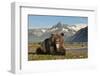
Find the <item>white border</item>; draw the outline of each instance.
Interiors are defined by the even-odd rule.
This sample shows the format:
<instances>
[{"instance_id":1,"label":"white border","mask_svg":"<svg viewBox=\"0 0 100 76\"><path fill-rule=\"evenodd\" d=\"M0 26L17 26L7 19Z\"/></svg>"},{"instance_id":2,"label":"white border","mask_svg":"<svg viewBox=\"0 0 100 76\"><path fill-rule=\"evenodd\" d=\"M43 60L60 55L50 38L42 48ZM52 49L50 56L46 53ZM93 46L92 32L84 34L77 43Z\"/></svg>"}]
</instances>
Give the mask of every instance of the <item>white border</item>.
<instances>
[{"instance_id":1,"label":"white border","mask_svg":"<svg viewBox=\"0 0 100 76\"><path fill-rule=\"evenodd\" d=\"M94 42L95 44L97 43L93 40L95 40L97 36L96 31L97 30L95 24L96 24L95 21L95 11L96 11L95 9L78 7L79 8L75 7L69 7L69 6L66 8L49 7L37 6L32 5L34 4L21 3L12 3L12 70L10 70L14 73L31 72L41 72L54 71L59 69L62 70L67 70L71 68L73 69L82 68L88 68L88 69L95 66L95 63L96 55L94 51L95 49L96 51L96 47L93 46ZM55 15L72 16L81 16L88 17L88 22L89 32L88 36L89 34L88 50L92 50L90 51L89 52L89 58L87 59L68 60L64 59L66 60L55 60L57 61L53 60L41 61L27 61L27 30L28 29L27 26L27 15L29 14L46 15Z\"/></svg>"}]
</instances>

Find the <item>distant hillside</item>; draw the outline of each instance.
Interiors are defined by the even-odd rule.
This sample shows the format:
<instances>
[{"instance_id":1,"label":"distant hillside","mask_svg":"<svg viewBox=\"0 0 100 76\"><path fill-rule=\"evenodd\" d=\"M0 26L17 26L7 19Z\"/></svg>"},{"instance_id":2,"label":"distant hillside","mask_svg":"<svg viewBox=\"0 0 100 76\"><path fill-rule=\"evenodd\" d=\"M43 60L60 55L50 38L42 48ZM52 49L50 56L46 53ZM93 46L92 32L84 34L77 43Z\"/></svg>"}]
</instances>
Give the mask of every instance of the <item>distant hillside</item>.
<instances>
[{"instance_id":1,"label":"distant hillside","mask_svg":"<svg viewBox=\"0 0 100 76\"><path fill-rule=\"evenodd\" d=\"M86 27L81 29L74 35L73 35L71 39L72 39L72 42L87 42L88 40L88 27Z\"/></svg>"}]
</instances>

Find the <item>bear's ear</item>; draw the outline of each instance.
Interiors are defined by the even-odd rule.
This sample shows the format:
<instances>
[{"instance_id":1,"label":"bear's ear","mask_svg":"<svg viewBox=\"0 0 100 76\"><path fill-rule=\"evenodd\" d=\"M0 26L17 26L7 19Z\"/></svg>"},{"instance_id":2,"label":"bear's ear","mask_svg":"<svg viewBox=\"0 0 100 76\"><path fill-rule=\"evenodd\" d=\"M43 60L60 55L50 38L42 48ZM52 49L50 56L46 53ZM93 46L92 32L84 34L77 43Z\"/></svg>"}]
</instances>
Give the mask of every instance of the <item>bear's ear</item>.
<instances>
[{"instance_id":1,"label":"bear's ear","mask_svg":"<svg viewBox=\"0 0 100 76\"><path fill-rule=\"evenodd\" d=\"M64 33L61 33L61 36L64 36Z\"/></svg>"}]
</instances>

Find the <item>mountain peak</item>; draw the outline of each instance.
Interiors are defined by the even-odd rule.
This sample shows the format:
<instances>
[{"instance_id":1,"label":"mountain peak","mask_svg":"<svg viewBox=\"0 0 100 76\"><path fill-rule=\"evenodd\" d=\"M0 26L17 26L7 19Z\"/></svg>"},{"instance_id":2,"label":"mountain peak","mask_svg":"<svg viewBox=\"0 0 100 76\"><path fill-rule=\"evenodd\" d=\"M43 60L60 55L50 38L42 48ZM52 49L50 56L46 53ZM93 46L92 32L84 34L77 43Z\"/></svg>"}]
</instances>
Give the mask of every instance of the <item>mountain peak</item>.
<instances>
[{"instance_id":1,"label":"mountain peak","mask_svg":"<svg viewBox=\"0 0 100 76\"><path fill-rule=\"evenodd\" d=\"M59 21L56 25L57 27L58 25L58 27L63 25L61 21Z\"/></svg>"},{"instance_id":2,"label":"mountain peak","mask_svg":"<svg viewBox=\"0 0 100 76\"><path fill-rule=\"evenodd\" d=\"M58 25L62 25L62 22L60 21L56 24Z\"/></svg>"},{"instance_id":3,"label":"mountain peak","mask_svg":"<svg viewBox=\"0 0 100 76\"><path fill-rule=\"evenodd\" d=\"M51 28L62 28L63 27L63 23L60 21Z\"/></svg>"}]
</instances>

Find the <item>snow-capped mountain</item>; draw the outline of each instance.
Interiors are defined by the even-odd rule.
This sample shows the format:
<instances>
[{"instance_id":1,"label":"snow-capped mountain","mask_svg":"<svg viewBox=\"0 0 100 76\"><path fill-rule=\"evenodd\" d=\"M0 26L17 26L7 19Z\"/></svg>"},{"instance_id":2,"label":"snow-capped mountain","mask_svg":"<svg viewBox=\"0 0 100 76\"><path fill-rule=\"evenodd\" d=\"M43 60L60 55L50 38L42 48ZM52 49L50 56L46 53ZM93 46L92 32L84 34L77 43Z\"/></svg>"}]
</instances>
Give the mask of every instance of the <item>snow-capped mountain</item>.
<instances>
[{"instance_id":1,"label":"snow-capped mountain","mask_svg":"<svg viewBox=\"0 0 100 76\"><path fill-rule=\"evenodd\" d=\"M85 27L87 27L87 25L85 24L76 24L72 25L64 24L60 22L58 22L58 23L54 25L50 28L42 28L36 29L32 28L34 29L29 29L28 32L28 38L29 42L40 41L42 41L46 38L50 37L51 33L57 32L58 33L62 33L62 32L66 35L64 36L66 39L74 35L76 32Z\"/></svg>"},{"instance_id":2,"label":"snow-capped mountain","mask_svg":"<svg viewBox=\"0 0 100 76\"><path fill-rule=\"evenodd\" d=\"M85 24L75 24L68 27L69 28L73 30L78 31L83 28L88 26Z\"/></svg>"},{"instance_id":3,"label":"snow-capped mountain","mask_svg":"<svg viewBox=\"0 0 100 76\"><path fill-rule=\"evenodd\" d=\"M60 22L58 23L51 28L50 29L51 32L62 30L60 31L70 32L68 31L76 32L81 29L87 26L86 24L75 24L73 25L63 24Z\"/></svg>"}]
</instances>

